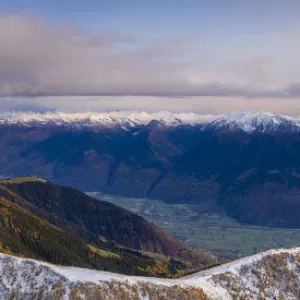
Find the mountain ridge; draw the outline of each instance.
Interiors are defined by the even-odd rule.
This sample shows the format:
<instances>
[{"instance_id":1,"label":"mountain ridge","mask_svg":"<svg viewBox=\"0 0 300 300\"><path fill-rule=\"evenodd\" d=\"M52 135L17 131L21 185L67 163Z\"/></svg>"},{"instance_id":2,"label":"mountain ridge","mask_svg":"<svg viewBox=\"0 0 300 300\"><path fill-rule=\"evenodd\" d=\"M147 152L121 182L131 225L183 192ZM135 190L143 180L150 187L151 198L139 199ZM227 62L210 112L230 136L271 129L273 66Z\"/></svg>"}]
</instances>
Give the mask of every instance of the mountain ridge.
<instances>
[{"instance_id":1,"label":"mountain ridge","mask_svg":"<svg viewBox=\"0 0 300 300\"><path fill-rule=\"evenodd\" d=\"M60 298L74 296L85 298L98 295L100 299L139 299L184 299L219 300L250 299L256 300L263 299L269 300L278 299L298 299L300 282L300 247L296 248L271 250L254 255L183 277L176 279L167 279L131 276L123 276L119 274L69 267L63 267L29 259L0 254L0 268L2 275L0 279L0 288L6 295L10 295L14 292L15 299L19 300L26 296L41 294L39 299L49 298L49 291Z\"/></svg>"},{"instance_id":2,"label":"mountain ridge","mask_svg":"<svg viewBox=\"0 0 300 300\"><path fill-rule=\"evenodd\" d=\"M151 113L143 111L111 111L109 112L87 112L79 113L57 112L36 113L34 112L3 112L0 116L0 124L17 125L29 125L39 124L43 125L47 124L62 125L68 125L75 124L79 126L87 126L85 127L102 126L110 127L117 126L128 126L128 128L141 125L147 125L154 120L158 121L167 126L176 126L184 124L198 124L208 122L216 117L208 114L206 115L202 115L190 112L184 113L174 113L167 111L159 111Z\"/></svg>"},{"instance_id":3,"label":"mountain ridge","mask_svg":"<svg viewBox=\"0 0 300 300\"><path fill-rule=\"evenodd\" d=\"M275 227L300 228L298 214L300 207L299 199L300 189L300 134L297 118L285 118L263 113L244 113L223 118L205 125L182 124L177 126L167 126L156 120L144 125L123 128L119 126L113 127L100 127L95 130L88 127L79 130L76 126L61 126L38 123L32 126L0 125L0 156L2 177L35 176L45 177L54 182L91 192L99 191L108 194L117 194L127 197L144 197L172 203L201 204L206 202L208 207L214 207L244 224Z\"/></svg>"},{"instance_id":4,"label":"mountain ridge","mask_svg":"<svg viewBox=\"0 0 300 300\"><path fill-rule=\"evenodd\" d=\"M262 132L260 133L291 132L296 132L300 131L300 123L297 117L293 117L295 118L279 115L273 114L265 112L244 112L240 113L233 113L229 115L222 117L218 118L214 121L206 126L206 128L215 129L213 130L243 131L247 133Z\"/></svg>"},{"instance_id":5,"label":"mountain ridge","mask_svg":"<svg viewBox=\"0 0 300 300\"><path fill-rule=\"evenodd\" d=\"M174 127L185 125L195 126L198 125L203 125L203 130L215 128L215 129L240 130L249 133L257 131L266 132L276 132L285 125L290 127L289 129L295 131L300 131L300 121L299 116L292 117L278 114L274 114L267 112L237 112L226 115L216 115L189 113L174 113L167 111L160 111L151 113L140 111L117 111L113 112L91 113L93 112L79 113L53 112L49 113L18 112L12 113L2 113L0 116L0 125L31 126L45 126L49 125L56 126L68 126L74 129L87 128L112 127L119 127L125 130L129 130L136 127L143 126L152 126L154 120L163 126Z\"/></svg>"}]
</instances>

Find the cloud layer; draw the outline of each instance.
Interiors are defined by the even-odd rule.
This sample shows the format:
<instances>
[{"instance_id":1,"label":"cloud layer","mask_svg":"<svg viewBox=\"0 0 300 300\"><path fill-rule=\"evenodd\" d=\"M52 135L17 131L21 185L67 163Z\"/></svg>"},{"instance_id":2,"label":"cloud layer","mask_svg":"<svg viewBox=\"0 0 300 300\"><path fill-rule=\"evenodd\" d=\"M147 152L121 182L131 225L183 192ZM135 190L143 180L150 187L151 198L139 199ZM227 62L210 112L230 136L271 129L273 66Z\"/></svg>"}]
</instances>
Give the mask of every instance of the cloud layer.
<instances>
[{"instance_id":1,"label":"cloud layer","mask_svg":"<svg viewBox=\"0 0 300 300\"><path fill-rule=\"evenodd\" d=\"M296 78L273 79L270 73L273 61L269 58L255 58L247 62L233 64L215 68L212 57L199 55L192 58L188 54L191 41L178 37L173 37L163 40L157 40L144 37L138 37L113 31L103 31L92 35L75 27L64 25L50 25L37 16L1 14L0 22L0 96L77 95L126 95L163 96L172 97L176 96L270 98L300 97L300 85Z\"/></svg>"},{"instance_id":2,"label":"cloud layer","mask_svg":"<svg viewBox=\"0 0 300 300\"><path fill-rule=\"evenodd\" d=\"M295 115L300 115L300 99L289 97L284 99L280 98L259 98L231 97L161 97L139 96L68 96L34 97L17 97L0 97L0 112L23 111L31 111L43 113L48 112L69 112L73 113L80 112L96 112L123 111L143 111L147 112L168 111L178 113L189 113L210 114L214 115L230 113L234 111L266 111L274 113L294 116Z\"/></svg>"}]
</instances>

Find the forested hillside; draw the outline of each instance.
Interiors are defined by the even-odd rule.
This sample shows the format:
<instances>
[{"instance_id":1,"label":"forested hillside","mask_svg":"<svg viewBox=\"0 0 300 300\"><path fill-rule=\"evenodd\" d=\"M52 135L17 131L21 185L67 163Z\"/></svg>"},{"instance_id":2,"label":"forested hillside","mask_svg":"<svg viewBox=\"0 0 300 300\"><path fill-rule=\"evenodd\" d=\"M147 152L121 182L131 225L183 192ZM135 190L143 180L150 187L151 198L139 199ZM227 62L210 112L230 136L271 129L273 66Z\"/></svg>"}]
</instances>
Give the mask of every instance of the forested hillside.
<instances>
[{"instance_id":1,"label":"forested hillside","mask_svg":"<svg viewBox=\"0 0 300 300\"><path fill-rule=\"evenodd\" d=\"M56 185L39 178L21 178L12 180L1 180L0 185L0 220L2 229L0 233L0 250L6 253L43 260L58 264L92 268L130 274L161 276L175 276L179 272L188 272L194 269L204 267L210 263L210 257L191 250L151 223L136 215L114 205L94 199L76 190Z\"/></svg>"}]
</instances>

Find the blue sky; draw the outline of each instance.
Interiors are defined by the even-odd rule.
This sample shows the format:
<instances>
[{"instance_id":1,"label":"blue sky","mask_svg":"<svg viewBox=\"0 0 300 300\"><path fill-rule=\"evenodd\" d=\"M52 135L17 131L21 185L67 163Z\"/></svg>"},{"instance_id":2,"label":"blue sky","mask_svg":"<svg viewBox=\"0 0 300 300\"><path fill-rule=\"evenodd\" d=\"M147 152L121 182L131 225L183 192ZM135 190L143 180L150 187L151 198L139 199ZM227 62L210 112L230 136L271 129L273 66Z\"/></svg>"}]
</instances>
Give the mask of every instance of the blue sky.
<instances>
[{"instance_id":1,"label":"blue sky","mask_svg":"<svg viewBox=\"0 0 300 300\"><path fill-rule=\"evenodd\" d=\"M298 57L300 50L300 1L284 0L245 1L229 0L213 0L209 1L195 0L180 1L176 0L129 1L115 0L105 1L55 0L2 0L0 4L0 40L4 46L0 52L0 95L9 96L93 94L126 95L175 95L204 97L208 96L223 97L229 101L227 97L256 98L297 98L300 94L300 63Z\"/></svg>"},{"instance_id":2,"label":"blue sky","mask_svg":"<svg viewBox=\"0 0 300 300\"><path fill-rule=\"evenodd\" d=\"M214 34L218 33L237 34L258 33L262 31L298 26L300 21L299 13L300 9L300 1L290 0L255 0L249 1L225 0L189 0L185 1L175 0L164 0L141 1L135 0L128 1L120 0L101 1L93 0L67 0L63 1L57 0L2 0L0 6L2 10L21 13L37 13L53 23L62 22L67 22L84 26L89 30L96 30L100 28L113 28L119 30L125 30L137 32L142 31L151 32L156 35L165 34L190 34L196 36L200 33Z\"/></svg>"}]
</instances>

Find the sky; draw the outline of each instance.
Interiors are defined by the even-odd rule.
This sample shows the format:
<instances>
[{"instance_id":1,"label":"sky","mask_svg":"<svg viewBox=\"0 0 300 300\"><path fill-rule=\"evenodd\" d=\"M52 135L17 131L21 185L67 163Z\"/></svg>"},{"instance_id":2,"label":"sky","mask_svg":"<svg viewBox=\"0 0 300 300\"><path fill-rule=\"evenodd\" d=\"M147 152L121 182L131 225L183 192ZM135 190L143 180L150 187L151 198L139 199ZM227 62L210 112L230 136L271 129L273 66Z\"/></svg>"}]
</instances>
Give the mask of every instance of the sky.
<instances>
[{"instance_id":1,"label":"sky","mask_svg":"<svg viewBox=\"0 0 300 300\"><path fill-rule=\"evenodd\" d=\"M224 113L237 110L266 110L277 113L300 114L300 62L298 58L300 51L300 0L266 0L262 1L214 0L168 0L136 1L112 0L108 1L94 0L81 1L77 0L0 0L0 110L100 110L154 110L191 111L209 113Z\"/></svg>"}]
</instances>

